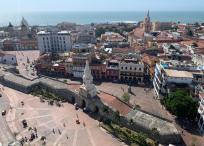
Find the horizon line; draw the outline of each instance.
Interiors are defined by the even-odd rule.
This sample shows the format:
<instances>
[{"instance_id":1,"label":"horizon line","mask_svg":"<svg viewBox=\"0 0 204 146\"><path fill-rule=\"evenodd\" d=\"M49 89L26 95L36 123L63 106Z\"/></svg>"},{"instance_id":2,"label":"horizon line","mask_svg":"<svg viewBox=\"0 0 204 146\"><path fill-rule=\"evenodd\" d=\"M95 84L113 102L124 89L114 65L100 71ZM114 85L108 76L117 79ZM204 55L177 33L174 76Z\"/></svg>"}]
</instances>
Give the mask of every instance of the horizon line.
<instances>
[{"instance_id":1,"label":"horizon line","mask_svg":"<svg viewBox=\"0 0 204 146\"><path fill-rule=\"evenodd\" d=\"M73 11L71 11L67 10L69 11L64 10L66 11L62 10L62 11L61 10L57 11L4 11L1 13L19 13L17 12L24 13L31 13L35 12L36 13L47 12L148 12L148 8L147 10L116 10L118 11L112 10L114 11L108 10L109 11L102 10L98 10L94 11L96 10L91 11L87 10L89 11L85 10ZM149 10L151 14L151 12L204 12L204 10Z\"/></svg>"}]
</instances>

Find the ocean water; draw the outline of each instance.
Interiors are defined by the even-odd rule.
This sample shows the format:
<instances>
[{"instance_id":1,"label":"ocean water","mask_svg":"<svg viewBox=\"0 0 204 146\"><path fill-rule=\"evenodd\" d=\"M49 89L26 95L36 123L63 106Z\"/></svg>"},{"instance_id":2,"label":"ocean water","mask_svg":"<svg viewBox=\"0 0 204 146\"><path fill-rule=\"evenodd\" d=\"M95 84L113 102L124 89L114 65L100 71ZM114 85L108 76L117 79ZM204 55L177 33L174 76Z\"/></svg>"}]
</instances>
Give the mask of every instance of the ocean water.
<instances>
[{"instance_id":1,"label":"ocean water","mask_svg":"<svg viewBox=\"0 0 204 146\"><path fill-rule=\"evenodd\" d=\"M19 24L21 19L23 15L27 21L32 25L54 25L63 21L72 22L74 22L80 24L86 24L94 22L95 23L105 22L126 21L133 21L137 22L143 20L146 14L146 12L28 12L26 13L19 12L15 13L0 13L0 26L4 26L9 24L7 23L11 22L15 25ZM179 21L183 23L185 23L204 22L204 11L200 12L150 12L151 19L154 21L164 21L168 22L170 21L177 22Z\"/></svg>"}]
</instances>

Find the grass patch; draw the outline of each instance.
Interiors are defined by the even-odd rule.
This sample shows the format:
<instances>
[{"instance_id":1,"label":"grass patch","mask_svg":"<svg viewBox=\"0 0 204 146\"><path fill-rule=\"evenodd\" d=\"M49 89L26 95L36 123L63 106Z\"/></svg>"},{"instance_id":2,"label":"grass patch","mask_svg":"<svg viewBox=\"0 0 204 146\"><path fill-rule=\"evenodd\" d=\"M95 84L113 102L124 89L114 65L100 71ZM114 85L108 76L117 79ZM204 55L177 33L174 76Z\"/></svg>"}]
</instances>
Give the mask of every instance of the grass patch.
<instances>
[{"instance_id":1,"label":"grass patch","mask_svg":"<svg viewBox=\"0 0 204 146\"><path fill-rule=\"evenodd\" d=\"M58 101L64 101L64 99L62 97L58 96L53 93L49 92L45 89L39 88L34 89L31 93L32 95L37 96L45 100Z\"/></svg>"},{"instance_id":2,"label":"grass patch","mask_svg":"<svg viewBox=\"0 0 204 146\"><path fill-rule=\"evenodd\" d=\"M147 146L156 146L155 142L152 140L148 138L147 137L146 135L142 133L138 133L129 129L128 129L124 127L120 127L120 126L115 124L111 122L103 122L105 123L101 123L101 127L102 127L108 131L110 133L122 141L129 145L134 146L132 145Z\"/></svg>"}]
</instances>

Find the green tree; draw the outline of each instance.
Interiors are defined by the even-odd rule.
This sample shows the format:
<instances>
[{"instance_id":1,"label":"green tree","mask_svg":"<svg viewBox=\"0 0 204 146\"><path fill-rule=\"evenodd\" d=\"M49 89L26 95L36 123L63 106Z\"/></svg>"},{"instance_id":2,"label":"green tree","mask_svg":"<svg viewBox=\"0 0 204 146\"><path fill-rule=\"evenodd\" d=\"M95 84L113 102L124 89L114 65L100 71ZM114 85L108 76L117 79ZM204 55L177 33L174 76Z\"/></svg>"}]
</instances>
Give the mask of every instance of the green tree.
<instances>
[{"instance_id":1,"label":"green tree","mask_svg":"<svg viewBox=\"0 0 204 146\"><path fill-rule=\"evenodd\" d=\"M152 128L151 132L152 130L152 135L155 140L158 141L159 141L159 134L160 136L158 129L156 128Z\"/></svg>"},{"instance_id":2,"label":"green tree","mask_svg":"<svg viewBox=\"0 0 204 146\"><path fill-rule=\"evenodd\" d=\"M120 120L120 115L119 111L115 111L117 112L114 112L114 120L117 122L121 121Z\"/></svg>"},{"instance_id":3,"label":"green tree","mask_svg":"<svg viewBox=\"0 0 204 146\"><path fill-rule=\"evenodd\" d=\"M191 121L194 121L196 116L198 107L198 103L190 96L187 94L189 93L183 90L178 90L176 91L171 93L169 96L164 99L164 104L169 111L177 116L177 117L186 118Z\"/></svg>"},{"instance_id":4,"label":"green tree","mask_svg":"<svg viewBox=\"0 0 204 146\"><path fill-rule=\"evenodd\" d=\"M122 97L125 102L128 103L129 103L130 97L129 93L124 93Z\"/></svg>"}]
</instances>

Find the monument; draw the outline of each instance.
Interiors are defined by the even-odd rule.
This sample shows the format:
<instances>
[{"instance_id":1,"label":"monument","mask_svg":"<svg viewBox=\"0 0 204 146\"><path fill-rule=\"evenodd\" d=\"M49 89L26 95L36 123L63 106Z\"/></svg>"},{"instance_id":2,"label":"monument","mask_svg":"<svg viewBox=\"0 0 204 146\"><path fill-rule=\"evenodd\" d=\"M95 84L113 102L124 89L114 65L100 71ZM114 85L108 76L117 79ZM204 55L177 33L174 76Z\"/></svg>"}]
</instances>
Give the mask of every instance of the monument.
<instances>
[{"instance_id":1,"label":"monument","mask_svg":"<svg viewBox=\"0 0 204 146\"><path fill-rule=\"evenodd\" d=\"M91 71L89 67L89 63L90 62L86 61L86 64L83 77L83 83L80 88L79 94L84 97L88 98L92 98L96 96L97 94L97 90L94 84L93 83L93 76L91 75Z\"/></svg>"}]
</instances>

